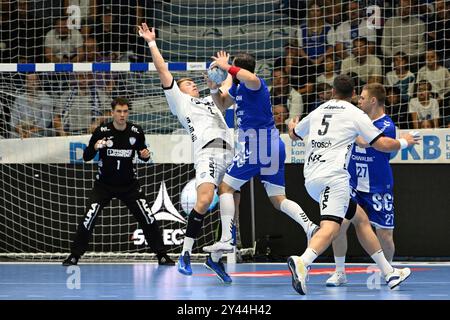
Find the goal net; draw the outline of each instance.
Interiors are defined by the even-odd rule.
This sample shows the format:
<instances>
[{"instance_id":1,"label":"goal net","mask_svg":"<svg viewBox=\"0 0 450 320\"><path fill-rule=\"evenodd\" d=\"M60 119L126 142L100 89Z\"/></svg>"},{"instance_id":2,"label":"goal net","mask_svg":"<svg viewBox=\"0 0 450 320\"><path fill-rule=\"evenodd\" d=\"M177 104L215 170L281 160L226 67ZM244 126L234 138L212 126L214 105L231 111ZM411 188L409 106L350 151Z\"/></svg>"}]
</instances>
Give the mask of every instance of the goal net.
<instances>
[{"instance_id":1,"label":"goal net","mask_svg":"<svg viewBox=\"0 0 450 320\"><path fill-rule=\"evenodd\" d=\"M69 108L68 112L75 114L77 109L92 108L89 100L94 97L91 88L98 89L99 108L110 108L111 94L95 85L97 77L119 80L132 104L131 121L142 126L146 134L146 141L152 156L151 163L136 163L138 178L146 195L155 218L159 221L164 240L169 253L179 253L187 221L187 215L193 207L196 198L190 138L169 111L155 73L106 73L76 72L72 74L64 73L35 73L3 75L2 93L12 102L11 121L29 133L13 132L10 139L1 139L0 192L0 256L23 258L60 258L68 252L77 226L86 213L87 199L92 188L97 164L95 160L85 164L82 160L82 153L89 140L89 127L73 132L69 129L77 122L73 121L61 133L55 128L33 131L34 123L28 122L33 115L23 112L18 101L31 104L36 112L47 103L51 106ZM115 199L103 211L97 222L88 258L150 258L142 231L123 203ZM193 253L202 253L201 247L214 242L219 220L216 196L204 223L202 232ZM56 90L48 87L66 81L60 96L55 97L45 92ZM200 77L198 72L184 72L175 76L189 76L198 81ZM35 80L40 85L33 90ZM67 107L70 97L74 103Z\"/></svg>"},{"instance_id":2,"label":"goal net","mask_svg":"<svg viewBox=\"0 0 450 320\"><path fill-rule=\"evenodd\" d=\"M386 112L400 128L427 127L447 127L450 121L449 30L448 4L444 1L380 1L376 0L354 1L321 0L311 1L267 0L182 0L104 1L84 0L52 1L1 1L0 71L0 255L8 257L60 257L68 252L75 229L84 214L86 201L92 186L95 163L83 163L81 157L92 127L101 120L112 98L126 95L134 106L129 119L144 128L152 155L152 164L137 163L139 179L164 233L164 240L173 254L180 253L183 232L192 201L192 181L194 177L189 138L169 110L146 43L137 34L136 26L143 21L157 29L157 43L175 78L190 77L199 85L202 94L208 94L202 76L216 51L224 49L233 55L242 51L252 53L257 59L256 71L270 86L277 126L283 131L289 118L296 115L306 115L331 96L331 85L336 74L347 73L355 79L358 95L363 84L377 81L383 83L387 90ZM148 257L142 233L133 218L119 201L114 200L103 212L97 224L88 257ZM206 219L202 235L193 251L200 255L202 246L213 243L219 221L216 204ZM428 92L419 97L421 89ZM430 84L419 86L424 80Z\"/></svg>"}]
</instances>

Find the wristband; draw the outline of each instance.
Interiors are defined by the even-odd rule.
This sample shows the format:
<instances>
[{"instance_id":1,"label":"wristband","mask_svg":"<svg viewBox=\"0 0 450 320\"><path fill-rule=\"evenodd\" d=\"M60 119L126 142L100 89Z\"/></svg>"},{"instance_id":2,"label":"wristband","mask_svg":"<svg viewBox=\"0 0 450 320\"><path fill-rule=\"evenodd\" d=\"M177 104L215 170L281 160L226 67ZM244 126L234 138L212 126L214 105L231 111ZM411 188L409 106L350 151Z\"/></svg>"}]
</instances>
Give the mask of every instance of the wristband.
<instances>
[{"instance_id":1,"label":"wristband","mask_svg":"<svg viewBox=\"0 0 450 320\"><path fill-rule=\"evenodd\" d=\"M149 41L148 44L150 48L158 46L156 45L156 41L152 40L154 41Z\"/></svg>"},{"instance_id":2,"label":"wristband","mask_svg":"<svg viewBox=\"0 0 450 320\"><path fill-rule=\"evenodd\" d=\"M210 89L210 94L215 94L219 92L219 89L217 88L215 89Z\"/></svg>"},{"instance_id":3,"label":"wristband","mask_svg":"<svg viewBox=\"0 0 450 320\"><path fill-rule=\"evenodd\" d=\"M228 73L232 75L234 77L236 77L237 73L242 69L240 68L235 66L231 66L228 71Z\"/></svg>"},{"instance_id":4,"label":"wristband","mask_svg":"<svg viewBox=\"0 0 450 320\"><path fill-rule=\"evenodd\" d=\"M401 138L402 139L396 139L399 141L400 145L400 149L404 149L408 147L408 143L405 139Z\"/></svg>"}]
</instances>

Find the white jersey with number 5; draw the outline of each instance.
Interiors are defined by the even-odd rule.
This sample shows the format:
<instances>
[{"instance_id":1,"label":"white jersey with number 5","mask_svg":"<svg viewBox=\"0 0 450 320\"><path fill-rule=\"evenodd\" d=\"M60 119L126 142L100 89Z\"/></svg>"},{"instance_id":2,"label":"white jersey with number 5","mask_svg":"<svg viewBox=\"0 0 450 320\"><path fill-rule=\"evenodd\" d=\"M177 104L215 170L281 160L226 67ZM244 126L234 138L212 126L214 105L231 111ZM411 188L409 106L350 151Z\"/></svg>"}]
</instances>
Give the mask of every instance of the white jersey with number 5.
<instances>
[{"instance_id":1,"label":"white jersey with number 5","mask_svg":"<svg viewBox=\"0 0 450 320\"><path fill-rule=\"evenodd\" d=\"M174 80L171 86L164 89L165 95L172 113L177 116L181 124L190 134L193 145L193 149L194 159L196 159L201 149L210 141L218 138L223 140L232 146L230 134L228 132L227 126L221 111L217 107L210 96L203 98L196 98L182 92Z\"/></svg>"},{"instance_id":2,"label":"white jersey with number 5","mask_svg":"<svg viewBox=\"0 0 450 320\"><path fill-rule=\"evenodd\" d=\"M304 170L305 183L320 178L337 178L338 176L349 178L347 167L352 145L356 137L360 135L371 144L377 140L383 133L373 125L369 117L361 110L350 103L343 100L337 100L333 99L321 105L298 123L294 130L295 134L301 138L309 136L306 147Z\"/></svg>"}]
</instances>

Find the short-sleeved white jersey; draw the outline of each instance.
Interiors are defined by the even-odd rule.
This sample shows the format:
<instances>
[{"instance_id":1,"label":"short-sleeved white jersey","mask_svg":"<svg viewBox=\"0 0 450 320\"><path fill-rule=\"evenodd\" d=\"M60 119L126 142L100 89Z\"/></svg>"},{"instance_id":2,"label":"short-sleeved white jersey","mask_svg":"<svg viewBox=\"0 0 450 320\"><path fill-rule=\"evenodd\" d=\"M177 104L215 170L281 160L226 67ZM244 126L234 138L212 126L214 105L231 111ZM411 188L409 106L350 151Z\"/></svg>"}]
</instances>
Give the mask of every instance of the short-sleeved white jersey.
<instances>
[{"instance_id":1,"label":"short-sleeved white jersey","mask_svg":"<svg viewBox=\"0 0 450 320\"><path fill-rule=\"evenodd\" d=\"M321 105L298 123L294 130L295 134L301 138L309 136L306 147L304 170L305 182L320 178L338 178L339 176L349 177L347 166L352 145L357 136L361 136L371 144L382 135L381 131L373 125L371 120L363 111L346 101L333 99Z\"/></svg>"},{"instance_id":2,"label":"short-sleeved white jersey","mask_svg":"<svg viewBox=\"0 0 450 320\"><path fill-rule=\"evenodd\" d=\"M193 145L194 159L196 159L199 152L206 144L212 140L219 138L223 140L232 146L232 140L228 131L226 123L221 111L217 107L214 103L211 96L204 98L196 98L182 92L174 80L169 88L164 88L165 95L172 113L177 116L181 124L190 134Z\"/></svg>"}]
</instances>

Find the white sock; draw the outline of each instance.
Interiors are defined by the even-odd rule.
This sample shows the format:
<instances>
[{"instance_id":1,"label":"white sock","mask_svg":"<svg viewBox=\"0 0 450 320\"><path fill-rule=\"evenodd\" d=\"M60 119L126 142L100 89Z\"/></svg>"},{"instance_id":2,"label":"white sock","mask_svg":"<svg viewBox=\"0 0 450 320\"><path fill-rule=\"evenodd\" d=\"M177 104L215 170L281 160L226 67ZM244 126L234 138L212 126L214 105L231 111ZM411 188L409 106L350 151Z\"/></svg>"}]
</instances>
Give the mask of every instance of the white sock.
<instances>
[{"instance_id":1,"label":"white sock","mask_svg":"<svg viewBox=\"0 0 450 320\"><path fill-rule=\"evenodd\" d=\"M299 224L301 225L305 232L306 233L308 225L310 221L309 219L300 206L295 202L288 199L284 199L281 203L280 207L281 211L285 213L291 218Z\"/></svg>"},{"instance_id":2,"label":"white sock","mask_svg":"<svg viewBox=\"0 0 450 320\"><path fill-rule=\"evenodd\" d=\"M222 231L220 242L232 241L232 228L235 210L235 207L233 194L229 193L225 193L220 195L219 199L220 203L220 211Z\"/></svg>"},{"instance_id":3,"label":"white sock","mask_svg":"<svg viewBox=\"0 0 450 320\"><path fill-rule=\"evenodd\" d=\"M183 256L186 251L191 255L193 245L195 240L193 238L185 236L183 245L182 254Z\"/></svg>"},{"instance_id":4,"label":"white sock","mask_svg":"<svg viewBox=\"0 0 450 320\"><path fill-rule=\"evenodd\" d=\"M222 253L218 252L213 252L211 253L211 257L213 261L213 262L217 263L220 259L222 257Z\"/></svg>"},{"instance_id":5,"label":"white sock","mask_svg":"<svg viewBox=\"0 0 450 320\"><path fill-rule=\"evenodd\" d=\"M381 271L384 276L392 272L393 272L394 269L393 268L386 259L382 250L380 248L380 250L373 254L371 257L375 262Z\"/></svg>"},{"instance_id":6,"label":"white sock","mask_svg":"<svg viewBox=\"0 0 450 320\"><path fill-rule=\"evenodd\" d=\"M312 249L311 248L307 248L303 254L300 258L301 258L303 262L306 267L313 263L313 262L318 256L316 252Z\"/></svg>"},{"instance_id":7,"label":"white sock","mask_svg":"<svg viewBox=\"0 0 450 320\"><path fill-rule=\"evenodd\" d=\"M345 272L345 256L341 257L334 256L334 258L336 266L336 271L339 272Z\"/></svg>"}]
</instances>

